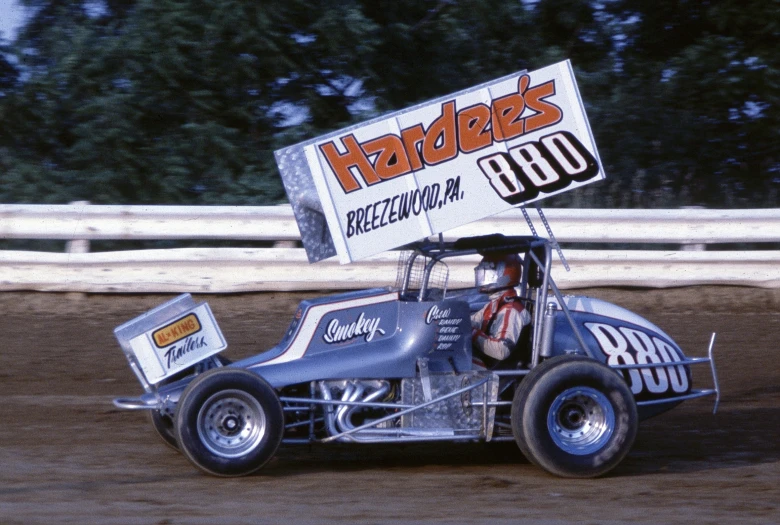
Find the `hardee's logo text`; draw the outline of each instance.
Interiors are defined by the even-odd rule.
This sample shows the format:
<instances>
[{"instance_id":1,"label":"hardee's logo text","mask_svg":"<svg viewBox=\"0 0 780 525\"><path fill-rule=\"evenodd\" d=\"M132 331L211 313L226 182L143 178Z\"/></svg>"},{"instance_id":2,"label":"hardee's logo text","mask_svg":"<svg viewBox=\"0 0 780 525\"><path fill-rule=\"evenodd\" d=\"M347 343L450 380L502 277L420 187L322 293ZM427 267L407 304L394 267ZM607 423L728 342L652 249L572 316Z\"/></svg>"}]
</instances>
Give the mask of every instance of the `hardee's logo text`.
<instances>
[{"instance_id":1,"label":"hardee's logo text","mask_svg":"<svg viewBox=\"0 0 780 525\"><path fill-rule=\"evenodd\" d=\"M369 186L451 160L461 152L470 153L489 147L495 142L505 141L559 123L563 115L559 107L545 99L555 94L554 79L530 88L530 76L524 75L519 78L517 92L493 100L490 106L480 103L456 111L455 101L443 102L441 115L435 119L427 129L420 124L401 130L400 136L389 134L361 143L351 134L341 138L344 154L338 150L334 140L319 146L321 151L345 193L356 191L363 187L357 178L356 173ZM522 117L527 108L534 112Z\"/></svg>"}]
</instances>

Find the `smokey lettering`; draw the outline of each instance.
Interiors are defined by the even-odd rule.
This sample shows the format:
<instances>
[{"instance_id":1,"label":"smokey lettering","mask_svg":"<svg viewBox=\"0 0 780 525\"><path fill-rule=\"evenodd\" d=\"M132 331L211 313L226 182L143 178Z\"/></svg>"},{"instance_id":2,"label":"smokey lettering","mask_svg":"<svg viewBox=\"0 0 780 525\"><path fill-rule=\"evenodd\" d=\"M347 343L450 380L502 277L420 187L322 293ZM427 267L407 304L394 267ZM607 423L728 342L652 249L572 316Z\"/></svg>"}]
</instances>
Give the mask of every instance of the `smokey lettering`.
<instances>
[{"instance_id":1,"label":"smokey lettering","mask_svg":"<svg viewBox=\"0 0 780 525\"><path fill-rule=\"evenodd\" d=\"M200 337L189 337L182 342L181 344L172 346L167 350L165 351L164 355L167 361L167 368L170 369L172 365L176 364L183 356L207 346L204 335Z\"/></svg>"},{"instance_id":2,"label":"smokey lettering","mask_svg":"<svg viewBox=\"0 0 780 525\"><path fill-rule=\"evenodd\" d=\"M323 338L326 343L330 344L348 341L360 336L364 336L366 342L371 342L376 334L385 335L385 331L379 327L381 317L371 318L367 318L362 311L357 320L351 323L342 325L337 318L332 319L327 325Z\"/></svg>"}]
</instances>

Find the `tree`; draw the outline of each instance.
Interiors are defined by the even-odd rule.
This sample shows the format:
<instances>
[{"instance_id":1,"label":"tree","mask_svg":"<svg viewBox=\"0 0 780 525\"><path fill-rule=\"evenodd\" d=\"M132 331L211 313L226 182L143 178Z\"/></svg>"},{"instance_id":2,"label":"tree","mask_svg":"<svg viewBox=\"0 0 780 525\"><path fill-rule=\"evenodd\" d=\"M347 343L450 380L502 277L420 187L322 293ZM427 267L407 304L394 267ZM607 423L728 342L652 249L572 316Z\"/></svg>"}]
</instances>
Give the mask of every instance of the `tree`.
<instances>
[{"instance_id":1,"label":"tree","mask_svg":"<svg viewBox=\"0 0 780 525\"><path fill-rule=\"evenodd\" d=\"M669 207L694 204L713 206L776 206L778 195L778 91L780 67L774 45L780 24L780 6L775 2L639 0L541 0L537 2L494 0L323 0L319 2L272 0L256 3L233 0L25 0L35 13L15 44L16 61L0 60L0 199L5 202L62 202L85 199L105 203L271 203L285 200L272 152L280 147L511 73L571 58L608 180L556 198L547 205Z\"/></svg>"},{"instance_id":2,"label":"tree","mask_svg":"<svg viewBox=\"0 0 780 525\"><path fill-rule=\"evenodd\" d=\"M774 42L780 28L780 6L775 2L748 1L692 2L633 0L622 0L607 4L615 34L623 39L618 51L620 70L616 73L613 113L607 115L609 156L620 161L615 167L628 186L632 173L644 175L644 192L656 197L662 193L669 204L700 204L712 206L777 206L779 162L774 151L780 139L780 118L778 92L780 68Z\"/></svg>"},{"instance_id":3,"label":"tree","mask_svg":"<svg viewBox=\"0 0 780 525\"><path fill-rule=\"evenodd\" d=\"M103 12L89 14L82 2L36 1L37 15L21 35L16 47L30 78L0 106L4 127L0 139L10 152L5 158L2 197L4 201L89 199L94 202L204 203L225 202L248 203L279 202L284 197L272 154L278 145L283 103L294 112L310 112L323 121L337 109L328 90L348 78L358 78L359 55L344 61L326 48L313 53L303 50L310 31L318 41L329 39L333 48L345 47L345 39L360 38L361 27L342 38L333 29L336 21L355 12L355 6L343 2L311 10L302 2L266 2L262 6L238 1L194 0L139 1L110 3ZM30 187L41 186L29 179L37 171L51 189L43 198Z\"/></svg>"}]
</instances>

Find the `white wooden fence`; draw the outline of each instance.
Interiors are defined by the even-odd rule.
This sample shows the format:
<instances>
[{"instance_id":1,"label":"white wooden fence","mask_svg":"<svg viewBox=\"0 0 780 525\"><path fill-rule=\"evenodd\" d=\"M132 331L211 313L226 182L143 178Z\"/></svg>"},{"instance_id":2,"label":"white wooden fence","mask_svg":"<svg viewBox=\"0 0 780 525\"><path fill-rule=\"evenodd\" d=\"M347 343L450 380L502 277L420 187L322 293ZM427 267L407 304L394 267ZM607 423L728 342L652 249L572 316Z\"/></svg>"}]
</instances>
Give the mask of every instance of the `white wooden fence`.
<instances>
[{"instance_id":1,"label":"white wooden fence","mask_svg":"<svg viewBox=\"0 0 780 525\"><path fill-rule=\"evenodd\" d=\"M557 260L554 264L555 279L562 288L605 286L665 287L710 284L780 288L780 250L732 251L723 250L687 251L684 246L699 247L720 243L780 243L780 209L742 210L612 210L546 209L545 214L559 242L642 244L662 243L680 245L680 250L565 250L572 272L566 272ZM310 265L302 248L184 248L161 250L71 253L0 251L0 290L76 291L81 292L181 292L212 293L275 290L324 290L383 286L395 283L397 254L388 252L354 264L340 266L335 259ZM85 242L96 240L188 239L216 239L238 241L297 241L300 237L290 207L247 207L102 206L79 204L75 205L0 205L0 237L8 239L55 239ZM527 225L518 209L447 232L446 239L497 232L515 236L529 233ZM467 286L473 279L474 259L450 264L450 286ZM540 234L544 234L544 227L533 209L530 213Z\"/></svg>"}]
</instances>

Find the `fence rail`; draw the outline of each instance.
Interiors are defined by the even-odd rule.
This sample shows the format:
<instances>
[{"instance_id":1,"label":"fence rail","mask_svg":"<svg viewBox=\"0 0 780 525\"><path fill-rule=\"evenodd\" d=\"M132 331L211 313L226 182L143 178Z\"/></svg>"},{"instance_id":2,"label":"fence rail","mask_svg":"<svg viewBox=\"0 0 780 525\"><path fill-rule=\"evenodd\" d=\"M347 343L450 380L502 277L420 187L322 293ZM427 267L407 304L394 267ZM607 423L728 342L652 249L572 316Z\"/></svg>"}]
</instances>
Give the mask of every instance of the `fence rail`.
<instances>
[{"instance_id":1,"label":"fence rail","mask_svg":"<svg viewBox=\"0 0 780 525\"><path fill-rule=\"evenodd\" d=\"M174 206L127 206L78 204L74 205L0 205L0 237L16 239L55 239L116 240L173 239L300 240L300 235L290 206L206 206L196 207ZM774 209L734 210L683 209L665 210L547 209L545 214L553 226L556 237L562 242L678 243L684 244L751 242L780 242L780 208ZM452 230L444 235L447 239L498 231L526 234L528 230L520 210L513 210ZM541 226L535 210L530 210L531 217Z\"/></svg>"},{"instance_id":2,"label":"fence rail","mask_svg":"<svg viewBox=\"0 0 780 525\"><path fill-rule=\"evenodd\" d=\"M397 255L390 252L342 267L334 259L310 265L302 248L187 248L85 253L62 253L19 251L0 251L0 290L25 290L79 292L178 292L213 293L276 290L329 290L391 285L395 282ZM0 237L18 239L102 240L199 239L294 241L301 239L289 206L251 207L100 206L80 204L76 205L0 205ZM556 279L562 288L606 286L666 287L711 284L780 288L780 250L735 251L603 250L565 250L572 272L565 272L558 261L554 262ZM780 243L780 209L744 210L607 210L551 209L544 211L560 242L597 243L664 243L704 245L722 243ZM519 211L512 211L447 232L445 238L500 232L507 234L528 234L528 227ZM450 287L467 286L472 282L475 260L463 260L450 266ZM535 211L530 212L539 232L545 231Z\"/></svg>"}]
</instances>

